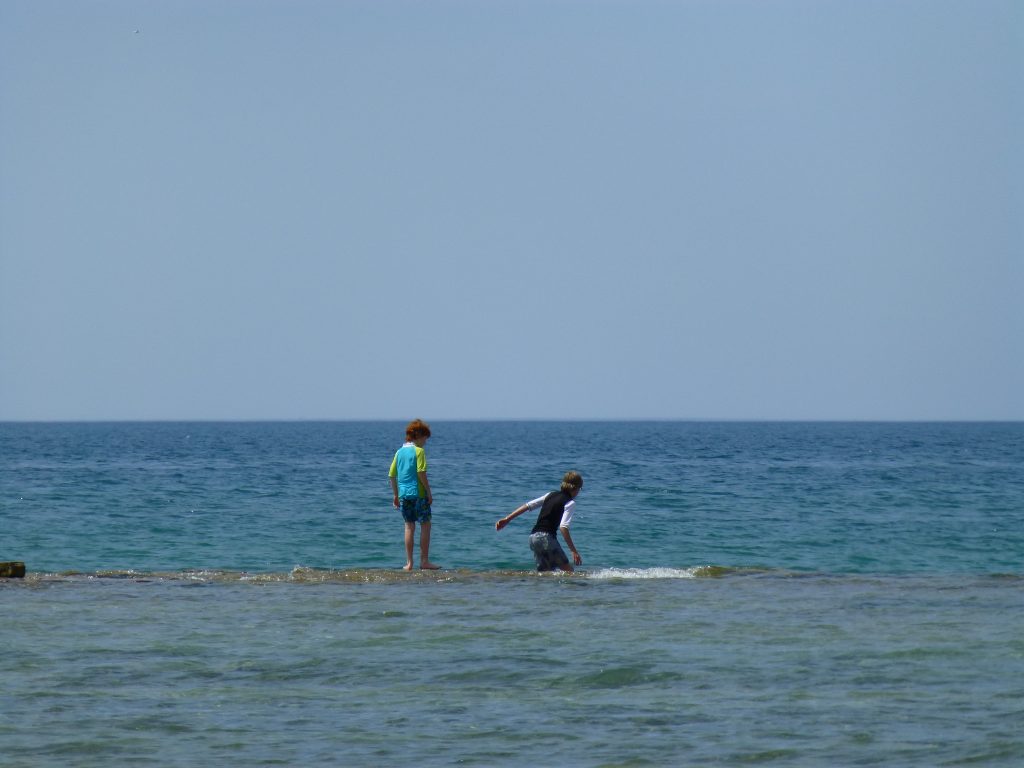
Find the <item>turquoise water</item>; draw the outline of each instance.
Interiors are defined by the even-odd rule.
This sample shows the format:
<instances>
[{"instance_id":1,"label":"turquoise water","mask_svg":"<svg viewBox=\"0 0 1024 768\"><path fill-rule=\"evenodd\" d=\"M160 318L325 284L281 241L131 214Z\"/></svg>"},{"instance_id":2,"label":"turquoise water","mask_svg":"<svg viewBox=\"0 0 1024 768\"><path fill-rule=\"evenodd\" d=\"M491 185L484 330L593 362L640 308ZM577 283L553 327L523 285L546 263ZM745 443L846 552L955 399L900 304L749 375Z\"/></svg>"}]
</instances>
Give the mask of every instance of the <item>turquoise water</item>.
<instances>
[{"instance_id":1,"label":"turquoise water","mask_svg":"<svg viewBox=\"0 0 1024 768\"><path fill-rule=\"evenodd\" d=\"M427 447L435 496L433 559L447 568L437 573L402 574L402 525L391 507L386 472L403 424L0 424L0 560L25 560L29 578L0 583L6 650L0 662L6 705L0 712L0 756L12 766L215 765L754 765L1019 766L1024 760L1024 427L1019 424L436 423ZM525 518L496 534L493 520L548 489L568 467L587 478L573 532L585 566L572 577L532 574Z\"/></svg>"}]
</instances>

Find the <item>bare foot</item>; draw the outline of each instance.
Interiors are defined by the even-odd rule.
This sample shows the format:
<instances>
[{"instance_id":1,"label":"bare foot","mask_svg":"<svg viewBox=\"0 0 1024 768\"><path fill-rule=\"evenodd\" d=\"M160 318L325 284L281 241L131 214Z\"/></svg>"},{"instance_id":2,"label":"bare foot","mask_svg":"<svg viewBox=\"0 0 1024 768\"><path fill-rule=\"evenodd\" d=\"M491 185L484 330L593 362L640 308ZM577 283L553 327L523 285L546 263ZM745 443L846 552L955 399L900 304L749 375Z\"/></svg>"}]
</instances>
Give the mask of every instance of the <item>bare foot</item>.
<instances>
[{"instance_id":1,"label":"bare foot","mask_svg":"<svg viewBox=\"0 0 1024 768\"><path fill-rule=\"evenodd\" d=\"M441 566L432 563L428 561L424 562L421 562L420 567L421 569L430 570L437 570L441 569Z\"/></svg>"},{"instance_id":2,"label":"bare foot","mask_svg":"<svg viewBox=\"0 0 1024 768\"><path fill-rule=\"evenodd\" d=\"M411 562L403 566L402 570L407 571L411 571L413 568L413 566Z\"/></svg>"}]
</instances>

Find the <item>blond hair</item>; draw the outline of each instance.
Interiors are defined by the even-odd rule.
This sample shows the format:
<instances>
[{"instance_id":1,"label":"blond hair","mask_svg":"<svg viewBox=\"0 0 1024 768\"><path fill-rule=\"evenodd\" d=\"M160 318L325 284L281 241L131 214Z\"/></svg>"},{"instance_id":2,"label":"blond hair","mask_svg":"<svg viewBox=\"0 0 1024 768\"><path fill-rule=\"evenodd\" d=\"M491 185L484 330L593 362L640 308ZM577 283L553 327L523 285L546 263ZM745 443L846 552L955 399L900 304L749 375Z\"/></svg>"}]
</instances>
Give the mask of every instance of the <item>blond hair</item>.
<instances>
[{"instance_id":1,"label":"blond hair","mask_svg":"<svg viewBox=\"0 0 1024 768\"><path fill-rule=\"evenodd\" d=\"M573 471L567 471L563 477L561 483L561 489L563 492L570 493L583 487L583 479L579 472Z\"/></svg>"}]
</instances>

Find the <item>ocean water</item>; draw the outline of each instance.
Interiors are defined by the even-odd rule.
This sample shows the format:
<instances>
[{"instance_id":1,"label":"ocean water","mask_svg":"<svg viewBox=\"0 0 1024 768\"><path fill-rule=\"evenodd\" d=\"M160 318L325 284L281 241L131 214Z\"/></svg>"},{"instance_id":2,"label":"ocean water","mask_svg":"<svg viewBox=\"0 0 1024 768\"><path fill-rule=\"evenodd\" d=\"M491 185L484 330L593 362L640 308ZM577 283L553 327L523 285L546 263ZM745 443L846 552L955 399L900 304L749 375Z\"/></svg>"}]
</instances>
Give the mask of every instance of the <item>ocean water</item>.
<instances>
[{"instance_id":1,"label":"ocean water","mask_svg":"<svg viewBox=\"0 0 1024 768\"><path fill-rule=\"evenodd\" d=\"M0 560L25 560L28 578L0 581L5 651L0 656L0 761L6 766L405 766L562 764L572 766L1020 766L1024 756L1024 424L437 422L427 448L435 500L431 557L443 571L403 573L402 522L391 505L386 470L402 439L403 423L288 423L0 424ZM527 544L530 515L495 533L494 520L549 489L572 467L586 477L573 534L585 564L573 575L534 574Z\"/></svg>"}]
</instances>

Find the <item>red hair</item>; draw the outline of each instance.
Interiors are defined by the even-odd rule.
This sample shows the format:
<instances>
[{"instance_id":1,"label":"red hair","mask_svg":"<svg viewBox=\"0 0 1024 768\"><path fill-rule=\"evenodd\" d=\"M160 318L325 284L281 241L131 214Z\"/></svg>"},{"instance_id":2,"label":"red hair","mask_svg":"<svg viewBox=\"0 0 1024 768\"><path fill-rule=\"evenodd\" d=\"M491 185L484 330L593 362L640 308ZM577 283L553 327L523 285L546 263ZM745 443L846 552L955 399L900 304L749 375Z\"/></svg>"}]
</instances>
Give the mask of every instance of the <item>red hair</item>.
<instances>
[{"instance_id":1,"label":"red hair","mask_svg":"<svg viewBox=\"0 0 1024 768\"><path fill-rule=\"evenodd\" d=\"M428 424L419 419L415 419L408 424L406 428L406 437L407 441L412 442L422 437L431 437L431 431Z\"/></svg>"}]
</instances>

